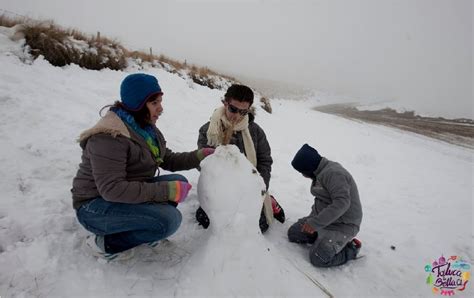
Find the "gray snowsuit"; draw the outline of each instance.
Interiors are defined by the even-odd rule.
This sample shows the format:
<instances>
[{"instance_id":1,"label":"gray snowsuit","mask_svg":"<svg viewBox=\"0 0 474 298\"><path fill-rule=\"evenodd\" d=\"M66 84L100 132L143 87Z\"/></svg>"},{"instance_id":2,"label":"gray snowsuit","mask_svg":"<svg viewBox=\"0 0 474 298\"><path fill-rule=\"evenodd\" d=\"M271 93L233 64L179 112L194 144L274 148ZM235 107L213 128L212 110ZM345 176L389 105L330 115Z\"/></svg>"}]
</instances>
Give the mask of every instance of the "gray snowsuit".
<instances>
[{"instance_id":1,"label":"gray snowsuit","mask_svg":"<svg viewBox=\"0 0 474 298\"><path fill-rule=\"evenodd\" d=\"M313 243L310 249L310 260L313 265L320 267L328 267L343 264L349 260L354 258L357 252L348 244L352 239L358 233L362 218L362 209L356 184L349 172L338 163L329 160L323 157L319 165L314 173L316 178L312 181L311 188L311 192L315 197L314 203L311 213L307 216L300 219L288 229L288 237L291 242L305 243ZM317 235L312 235L302 232L302 225L306 223L316 230Z\"/></svg>"}]
</instances>

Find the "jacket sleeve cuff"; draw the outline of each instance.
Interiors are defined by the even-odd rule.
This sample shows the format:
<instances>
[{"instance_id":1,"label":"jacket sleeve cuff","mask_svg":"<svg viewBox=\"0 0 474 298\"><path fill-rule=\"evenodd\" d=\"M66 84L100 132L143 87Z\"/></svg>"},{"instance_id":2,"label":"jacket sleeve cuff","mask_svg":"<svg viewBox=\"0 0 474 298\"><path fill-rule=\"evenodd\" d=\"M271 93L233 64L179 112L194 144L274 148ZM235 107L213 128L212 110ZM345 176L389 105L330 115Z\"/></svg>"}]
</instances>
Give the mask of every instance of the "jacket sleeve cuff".
<instances>
[{"instance_id":1,"label":"jacket sleeve cuff","mask_svg":"<svg viewBox=\"0 0 474 298\"><path fill-rule=\"evenodd\" d=\"M316 230L320 230L326 227L328 225L322 225L322 224L318 222L318 220L312 217L308 217L310 218L307 218L306 223Z\"/></svg>"},{"instance_id":2,"label":"jacket sleeve cuff","mask_svg":"<svg viewBox=\"0 0 474 298\"><path fill-rule=\"evenodd\" d=\"M153 201L158 202L166 202L169 200L170 196L169 191L168 182L155 182L154 192L152 195Z\"/></svg>"}]
</instances>

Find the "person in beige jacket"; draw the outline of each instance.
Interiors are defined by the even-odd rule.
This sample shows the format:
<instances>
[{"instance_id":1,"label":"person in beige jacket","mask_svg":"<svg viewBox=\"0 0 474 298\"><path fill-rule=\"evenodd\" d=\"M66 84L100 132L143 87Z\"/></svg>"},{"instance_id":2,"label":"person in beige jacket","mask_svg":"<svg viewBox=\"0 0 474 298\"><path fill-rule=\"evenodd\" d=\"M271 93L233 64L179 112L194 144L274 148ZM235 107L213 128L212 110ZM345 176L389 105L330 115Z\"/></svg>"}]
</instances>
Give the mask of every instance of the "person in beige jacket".
<instances>
[{"instance_id":1,"label":"person in beige jacket","mask_svg":"<svg viewBox=\"0 0 474 298\"><path fill-rule=\"evenodd\" d=\"M177 174L159 175L159 168L171 171L187 170L197 168L202 159L214 151L210 148L181 153L176 153L167 148L165 138L155 125L163 110L162 104L163 94L157 79L153 76L141 73L129 75L122 81L120 91L121 101L117 101L97 124L81 134L79 140L82 150L82 159L71 189L74 207L79 221L86 229L94 234L86 238L86 247L96 256L109 260L124 259L131 256L133 247L143 244L156 245L158 241L172 235L181 224L181 212L175 207L186 199L191 186L185 177Z\"/></svg>"},{"instance_id":2,"label":"person in beige jacket","mask_svg":"<svg viewBox=\"0 0 474 298\"><path fill-rule=\"evenodd\" d=\"M200 128L197 144L199 148L215 148L220 145L232 144L238 147L241 152L255 167L263 179L268 192L270 181L273 160L271 154L271 148L267 140L265 132L254 120L255 116L252 112L252 106L254 98L254 93L249 87L244 85L234 84L228 88L224 96L221 107L216 109L211 116L209 121ZM285 214L283 209L274 197L267 192L262 209L259 222L259 226L262 234L268 229L274 218L283 223L285 220ZM196 211L196 221L206 229L210 225L210 221L205 211L200 206Z\"/></svg>"}]
</instances>

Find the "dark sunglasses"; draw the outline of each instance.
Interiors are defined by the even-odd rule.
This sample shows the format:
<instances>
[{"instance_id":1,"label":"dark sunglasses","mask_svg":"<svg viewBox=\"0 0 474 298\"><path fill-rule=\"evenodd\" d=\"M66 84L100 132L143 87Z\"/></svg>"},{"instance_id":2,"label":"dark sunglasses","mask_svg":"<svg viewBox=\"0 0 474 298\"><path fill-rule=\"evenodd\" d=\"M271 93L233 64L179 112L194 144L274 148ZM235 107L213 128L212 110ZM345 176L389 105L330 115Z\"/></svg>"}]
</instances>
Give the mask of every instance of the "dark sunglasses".
<instances>
[{"instance_id":1,"label":"dark sunglasses","mask_svg":"<svg viewBox=\"0 0 474 298\"><path fill-rule=\"evenodd\" d=\"M227 108L229 112L234 113L238 113L242 116L248 115L249 111L248 109L240 109L229 103L227 103Z\"/></svg>"}]
</instances>

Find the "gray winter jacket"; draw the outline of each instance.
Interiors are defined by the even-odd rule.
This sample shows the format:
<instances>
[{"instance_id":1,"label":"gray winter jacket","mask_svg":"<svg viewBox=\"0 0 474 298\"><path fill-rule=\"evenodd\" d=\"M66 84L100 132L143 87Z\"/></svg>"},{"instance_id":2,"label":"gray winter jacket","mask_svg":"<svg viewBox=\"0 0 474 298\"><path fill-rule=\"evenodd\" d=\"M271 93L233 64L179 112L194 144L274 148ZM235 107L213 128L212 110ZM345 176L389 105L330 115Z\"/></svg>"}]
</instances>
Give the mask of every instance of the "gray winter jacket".
<instances>
[{"instance_id":1,"label":"gray winter jacket","mask_svg":"<svg viewBox=\"0 0 474 298\"><path fill-rule=\"evenodd\" d=\"M270 180L273 160L271 156L271 149L264 132L262 128L254 122L254 115L249 113L249 126L248 126L255 148L257 161L257 165L256 167L263 179L268 190ZM199 129L199 135L197 143L198 148L210 147L207 143L207 133L210 122L208 122ZM245 153L242 131L236 131L232 136L230 143L236 145L244 155Z\"/></svg>"},{"instance_id":2,"label":"gray winter jacket","mask_svg":"<svg viewBox=\"0 0 474 298\"><path fill-rule=\"evenodd\" d=\"M334 230L355 236L359 230L362 218L362 209L356 184L349 172L338 163L329 160L323 157L318 167L314 173L316 178L311 185L311 192L315 197L315 202L312 208L311 214L306 218L306 222L311 226L317 230L322 229Z\"/></svg>"},{"instance_id":3,"label":"gray winter jacket","mask_svg":"<svg viewBox=\"0 0 474 298\"><path fill-rule=\"evenodd\" d=\"M81 205L101 195L106 201L136 204L150 201L163 202L168 201L168 182L159 182L149 183L150 179L154 177L158 167L171 171L187 170L198 167L200 160L196 151L184 153L175 153L166 147L166 142L161 132L155 127L162 162L155 161L152 153L142 137L129 127L113 112L109 111L94 127L83 132L79 139L82 150L82 160L73 182L72 195L74 208L78 209Z\"/></svg>"}]
</instances>

